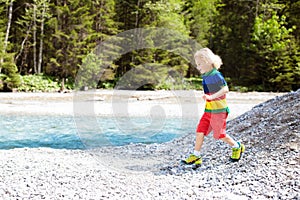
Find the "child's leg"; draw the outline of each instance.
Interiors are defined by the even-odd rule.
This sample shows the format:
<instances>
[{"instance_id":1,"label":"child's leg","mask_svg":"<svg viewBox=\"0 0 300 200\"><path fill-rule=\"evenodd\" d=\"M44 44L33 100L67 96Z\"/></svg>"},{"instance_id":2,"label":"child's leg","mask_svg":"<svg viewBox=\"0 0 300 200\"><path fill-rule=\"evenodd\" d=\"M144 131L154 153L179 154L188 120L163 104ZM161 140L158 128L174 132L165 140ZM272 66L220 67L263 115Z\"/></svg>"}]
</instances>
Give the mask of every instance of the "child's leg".
<instances>
[{"instance_id":1,"label":"child's leg","mask_svg":"<svg viewBox=\"0 0 300 200\"><path fill-rule=\"evenodd\" d=\"M232 138L228 135L226 133L226 121L228 114L229 113L219 113L215 114L212 114L211 123L212 128L214 132L214 138L216 139L220 139L228 144L232 147L234 148L238 148L239 146L239 144Z\"/></svg>"},{"instance_id":2,"label":"child's leg","mask_svg":"<svg viewBox=\"0 0 300 200\"><path fill-rule=\"evenodd\" d=\"M228 135L227 135L223 138L220 139L228 144L232 147L238 148L239 146L239 144Z\"/></svg>"},{"instance_id":3,"label":"child's leg","mask_svg":"<svg viewBox=\"0 0 300 200\"><path fill-rule=\"evenodd\" d=\"M187 164L191 164L195 163L196 165L200 165L202 163L202 159L200 154L200 150L202 146L204 139L204 133L200 132L196 132L196 140L194 148L194 152L192 154L191 153L189 157L184 160L183 159L183 163Z\"/></svg>"},{"instance_id":4,"label":"child's leg","mask_svg":"<svg viewBox=\"0 0 300 200\"><path fill-rule=\"evenodd\" d=\"M182 161L187 164L191 164L196 163L194 164L199 165L202 163L202 159L200 153L201 148L204 140L205 133L209 133L211 131L210 122L210 113L204 113L199 122L196 132L196 139L195 143L194 150L193 154L189 154L191 155L186 159Z\"/></svg>"},{"instance_id":5,"label":"child's leg","mask_svg":"<svg viewBox=\"0 0 300 200\"><path fill-rule=\"evenodd\" d=\"M200 151L204 140L204 136L211 132L212 128L210 124L211 114L212 113L204 113L200 120L196 130L196 140L194 150L199 152Z\"/></svg>"},{"instance_id":6,"label":"child's leg","mask_svg":"<svg viewBox=\"0 0 300 200\"><path fill-rule=\"evenodd\" d=\"M200 151L201 148L204 140L204 133L200 132L197 132L196 135L196 139L195 146L194 150L196 151Z\"/></svg>"}]
</instances>

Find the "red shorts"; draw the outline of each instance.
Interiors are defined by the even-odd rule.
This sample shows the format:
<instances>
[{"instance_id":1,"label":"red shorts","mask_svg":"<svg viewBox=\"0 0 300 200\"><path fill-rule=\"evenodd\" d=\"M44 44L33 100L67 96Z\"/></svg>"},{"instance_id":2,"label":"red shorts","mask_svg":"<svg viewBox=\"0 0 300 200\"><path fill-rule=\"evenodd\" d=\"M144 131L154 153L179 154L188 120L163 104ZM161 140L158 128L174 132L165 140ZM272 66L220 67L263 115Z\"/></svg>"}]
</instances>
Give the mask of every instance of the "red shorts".
<instances>
[{"instance_id":1,"label":"red shorts","mask_svg":"<svg viewBox=\"0 0 300 200\"><path fill-rule=\"evenodd\" d=\"M213 113L205 112L199 122L196 132L201 133L199 132L204 133L205 136L207 136L212 130L214 134L213 135L215 139L220 139L226 137L226 121L228 114L229 113Z\"/></svg>"}]
</instances>

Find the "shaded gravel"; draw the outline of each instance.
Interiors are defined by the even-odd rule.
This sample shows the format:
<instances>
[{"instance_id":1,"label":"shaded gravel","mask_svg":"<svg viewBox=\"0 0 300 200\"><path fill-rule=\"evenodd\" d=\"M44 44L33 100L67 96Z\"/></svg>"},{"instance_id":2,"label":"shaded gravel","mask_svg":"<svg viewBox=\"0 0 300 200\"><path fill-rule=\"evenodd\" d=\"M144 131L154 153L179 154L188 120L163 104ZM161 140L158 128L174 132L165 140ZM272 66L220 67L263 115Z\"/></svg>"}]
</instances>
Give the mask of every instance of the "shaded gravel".
<instances>
[{"instance_id":1,"label":"shaded gravel","mask_svg":"<svg viewBox=\"0 0 300 200\"><path fill-rule=\"evenodd\" d=\"M246 150L241 161L234 163L227 162L231 152L228 146L220 141L216 141L211 137L206 137L202 152L204 156L203 165L197 169L180 164L180 160L186 157L193 150L195 135L191 133L185 136L163 144L139 144L126 146L85 151L75 150L56 150L48 148L0 150L0 199L137 199L300 199L300 166L299 152L300 136L300 90L270 100L258 105L248 112L235 119L228 122L228 134L246 144Z\"/></svg>"}]
</instances>

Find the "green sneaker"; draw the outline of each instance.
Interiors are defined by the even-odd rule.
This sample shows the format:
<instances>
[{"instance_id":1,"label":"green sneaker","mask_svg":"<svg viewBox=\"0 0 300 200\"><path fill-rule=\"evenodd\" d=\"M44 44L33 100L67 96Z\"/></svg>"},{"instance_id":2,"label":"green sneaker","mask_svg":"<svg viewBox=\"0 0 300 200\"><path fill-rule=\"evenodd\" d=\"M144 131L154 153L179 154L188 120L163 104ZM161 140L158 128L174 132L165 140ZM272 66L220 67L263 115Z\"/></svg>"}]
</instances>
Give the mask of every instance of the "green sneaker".
<instances>
[{"instance_id":1,"label":"green sneaker","mask_svg":"<svg viewBox=\"0 0 300 200\"><path fill-rule=\"evenodd\" d=\"M244 144L239 143L241 142L238 142L239 146L239 148L232 148L232 156L230 158L231 161L236 162L234 161L239 161L243 152L245 151L245 147Z\"/></svg>"},{"instance_id":2,"label":"green sneaker","mask_svg":"<svg viewBox=\"0 0 300 200\"><path fill-rule=\"evenodd\" d=\"M202 158L201 157L193 163L196 165L197 165L197 166L202 164Z\"/></svg>"},{"instance_id":3,"label":"green sneaker","mask_svg":"<svg viewBox=\"0 0 300 200\"><path fill-rule=\"evenodd\" d=\"M183 160L183 163L188 164L192 164L201 165L202 163L202 158L200 157L198 157L193 154L192 154L185 160Z\"/></svg>"}]
</instances>

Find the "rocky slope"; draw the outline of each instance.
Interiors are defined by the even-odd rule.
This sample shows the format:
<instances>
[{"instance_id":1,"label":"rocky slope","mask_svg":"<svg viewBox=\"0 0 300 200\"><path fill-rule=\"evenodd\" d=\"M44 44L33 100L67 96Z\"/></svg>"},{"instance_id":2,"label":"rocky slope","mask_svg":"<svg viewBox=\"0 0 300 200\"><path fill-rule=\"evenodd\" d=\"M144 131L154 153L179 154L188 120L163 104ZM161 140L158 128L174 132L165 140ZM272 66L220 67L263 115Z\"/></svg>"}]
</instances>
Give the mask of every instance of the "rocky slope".
<instances>
[{"instance_id":1,"label":"rocky slope","mask_svg":"<svg viewBox=\"0 0 300 200\"><path fill-rule=\"evenodd\" d=\"M184 177L190 181L189 177L196 181L196 185L191 187L201 191L212 190L216 196L224 191L251 199L261 199L265 198L284 199L299 199L300 189L300 159L299 155L300 135L300 90L275 98L267 101L256 106L250 111L227 123L227 132L231 136L245 144L246 150L241 160L236 163L230 163L228 160L231 153L230 147L221 141L214 140L212 136L206 137L201 151L203 155L203 165L195 170L190 166L180 164L180 160L183 159L192 152L195 138L194 133L189 134L185 136L164 144L138 145L131 145L123 147L102 149L99 157L107 161L106 153L114 151L115 155L109 162L109 166L113 167L122 171L126 169L138 171L144 171L148 170L157 175L168 175Z\"/></svg>"}]
</instances>

